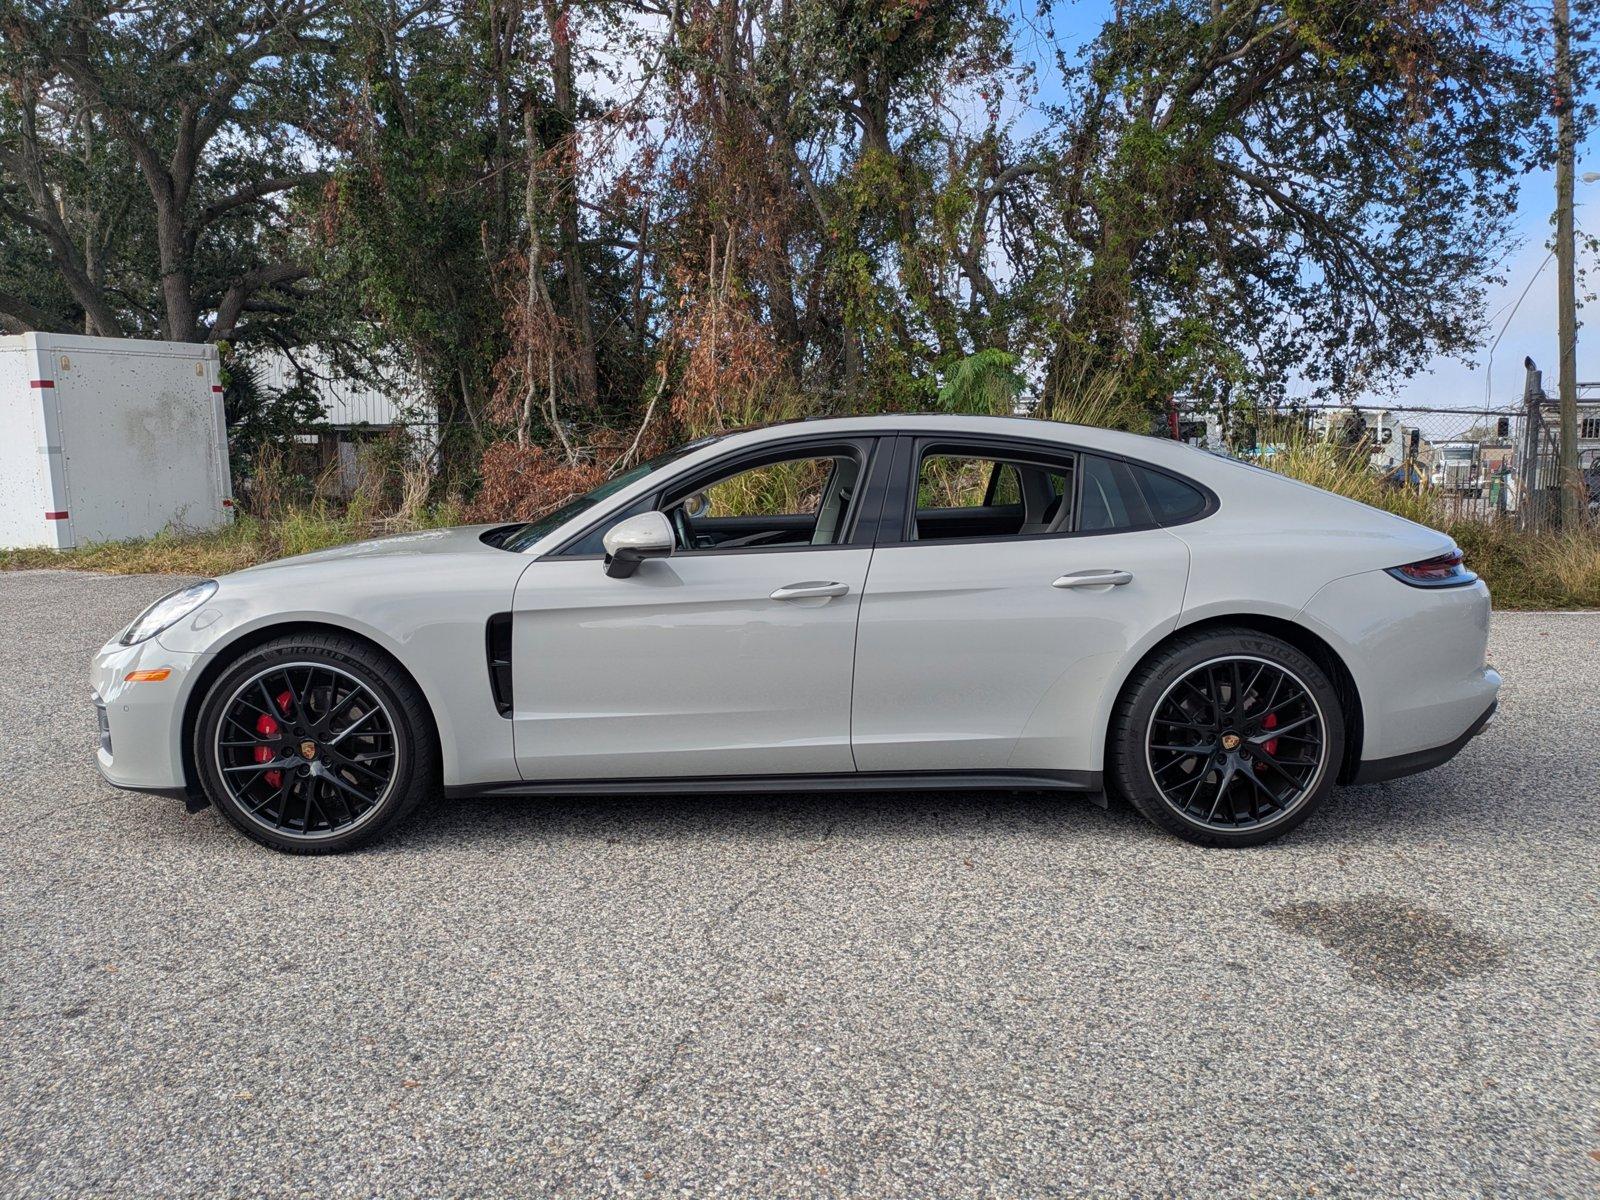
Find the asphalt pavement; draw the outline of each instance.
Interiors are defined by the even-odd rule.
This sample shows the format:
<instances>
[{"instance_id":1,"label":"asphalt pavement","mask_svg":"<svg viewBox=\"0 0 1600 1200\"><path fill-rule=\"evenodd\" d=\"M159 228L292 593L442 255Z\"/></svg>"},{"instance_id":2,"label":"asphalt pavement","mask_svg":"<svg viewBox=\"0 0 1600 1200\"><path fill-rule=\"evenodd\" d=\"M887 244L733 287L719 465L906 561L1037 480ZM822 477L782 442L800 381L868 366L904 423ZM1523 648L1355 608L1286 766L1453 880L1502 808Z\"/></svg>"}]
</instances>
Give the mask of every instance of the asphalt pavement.
<instances>
[{"instance_id":1,"label":"asphalt pavement","mask_svg":"<svg viewBox=\"0 0 1600 1200\"><path fill-rule=\"evenodd\" d=\"M1129 812L1058 797L998 793L436 802L383 844L343 858L286 858L245 841L214 813L109 788L96 775L85 666L93 650L171 580L32 571L0 575L0 1196L1208 1197L1586 1197L1600 1191L1600 615L1496 615L1490 657L1506 678L1500 715L1451 765L1409 780L1337 792L1309 824L1276 846L1208 852L1162 835Z\"/></svg>"}]
</instances>

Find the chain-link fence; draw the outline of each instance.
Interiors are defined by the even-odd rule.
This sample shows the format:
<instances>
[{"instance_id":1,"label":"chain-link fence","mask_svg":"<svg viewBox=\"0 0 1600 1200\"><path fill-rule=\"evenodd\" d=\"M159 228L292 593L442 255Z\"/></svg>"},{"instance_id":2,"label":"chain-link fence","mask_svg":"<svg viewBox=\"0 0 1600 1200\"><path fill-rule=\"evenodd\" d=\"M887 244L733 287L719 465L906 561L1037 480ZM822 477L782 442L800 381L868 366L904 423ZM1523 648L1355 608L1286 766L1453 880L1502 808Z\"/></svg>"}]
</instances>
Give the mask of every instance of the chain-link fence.
<instances>
[{"instance_id":1,"label":"chain-link fence","mask_svg":"<svg viewBox=\"0 0 1600 1200\"><path fill-rule=\"evenodd\" d=\"M1425 493L1444 519L1507 519L1530 531L1553 528L1559 521L1561 501L1558 403L1532 387L1523 404L1467 408L1432 406L1368 406L1301 404L1244 419L1198 416L1182 418L1180 436L1268 462L1293 439L1308 437L1337 445L1365 464L1387 485ZM1591 525L1600 522L1600 386L1586 387L1580 398L1578 427L1583 519Z\"/></svg>"}]
</instances>

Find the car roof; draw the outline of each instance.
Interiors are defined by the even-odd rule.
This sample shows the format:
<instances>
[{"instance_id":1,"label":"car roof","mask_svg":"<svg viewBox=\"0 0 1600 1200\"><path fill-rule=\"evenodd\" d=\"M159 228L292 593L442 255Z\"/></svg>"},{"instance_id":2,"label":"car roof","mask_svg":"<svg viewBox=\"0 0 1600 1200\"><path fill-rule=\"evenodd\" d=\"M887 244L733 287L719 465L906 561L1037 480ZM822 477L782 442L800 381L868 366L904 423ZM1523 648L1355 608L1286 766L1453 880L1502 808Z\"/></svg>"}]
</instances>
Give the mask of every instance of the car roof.
<instances>
[{"instance_id":1,"label":"car roof","mask_svg":"<svg viewBox=\"0 0 1600 1200\"><path fill-rule=\"evenodd\" d=\"M1068 447L1096 450L1189 472L1211 475L1215 456L1169 439L1027 416L997 416L936 413L896 413L792 420L734 430L715 439L718 451L820 434L889 434L893 433L979 435L1049 441Z\"/></svg>"}]
</instances>

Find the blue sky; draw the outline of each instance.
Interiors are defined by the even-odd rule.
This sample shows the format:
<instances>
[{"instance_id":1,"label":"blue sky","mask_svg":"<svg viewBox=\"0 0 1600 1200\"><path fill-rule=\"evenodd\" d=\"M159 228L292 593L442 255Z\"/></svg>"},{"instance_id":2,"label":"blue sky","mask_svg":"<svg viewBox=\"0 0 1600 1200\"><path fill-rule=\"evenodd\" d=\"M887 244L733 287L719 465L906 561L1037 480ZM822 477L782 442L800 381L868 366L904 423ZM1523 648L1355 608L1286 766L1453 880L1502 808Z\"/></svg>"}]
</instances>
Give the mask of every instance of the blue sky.
<instances>
[{"instance_id":1,"label":"blue sky","mask_svg":"<svg viewBox=\"0 0 1600 1200\"><path fill-rule=\"evenodd\" d=\"M1531 174L1523 181L1516 223L1516 246L1497 271L1507 282L1490 287L1485 315L1488 325L1485 343L1473 357L1473 364L1446 357L1437 358L1426 371L1396 388L1395 402L1434 407L1483 408L1486 395L1494 408L1516 403L1523 390L1523 358L1530 355L1544 371L1546 392L1555 395L1558 373L1556 321L1557 281L1554 260L1547 261L1553 233L1550 220L1555 199L1553 172ZM1088 0L1055 8L1046 20L1037 16L1036 0L1010 0L1013 25L1019 32L1015 47L1019 59L1036 63L1040 96L1046 100L1061 90L1054 62L1055 45L1072 54L1091 38L1109 16L1113 6L1105 0ZM1578 148L1577 227L1600 232L1600 183L1582 184L1583 173L1600 170L1600 131L1596 131ZM1585 312L1579 311L1578 380L1600 382L1600 320L1594 320L1595 305L1590 305L1590 328L1584 329ZM1600 264L1583 261L1580 247L1580 263L1600 276ZM1500 337L1490 361L1490 342ZM1048 36L1047 26L1054 29L1054 44Z\"/></svg>"}]
</instances>

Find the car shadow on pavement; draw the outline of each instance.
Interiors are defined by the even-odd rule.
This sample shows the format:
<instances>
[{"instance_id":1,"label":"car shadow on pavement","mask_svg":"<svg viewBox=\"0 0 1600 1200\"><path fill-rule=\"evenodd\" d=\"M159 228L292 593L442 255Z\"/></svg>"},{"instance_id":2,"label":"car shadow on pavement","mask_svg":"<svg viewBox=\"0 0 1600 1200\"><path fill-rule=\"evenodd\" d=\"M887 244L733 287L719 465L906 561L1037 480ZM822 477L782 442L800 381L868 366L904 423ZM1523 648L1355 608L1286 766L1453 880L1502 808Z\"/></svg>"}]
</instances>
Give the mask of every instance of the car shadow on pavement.
<instances>
[{"instance_id":1,"label":"car shadow on pavement","mask_svg":"<svg viewBox=\"0 0 1600 1200\"><path fill-rule=\"evenodd\" d=\"M1003 832L1071 842L1169 848L1197 854L1269 853L1276 847L1346 849L1482 835L1486 817L1495 816L1497 790L1483 786L1466 762L1434 773L1378 785L1336 789L1306 823L1279 841L1245 851L1212 851L1183 842L1155 828L1117 798L1104 807L1083 795L1028 791L877 792L779 793L435 798L391 834L353 853L438 853L463 848L487 849L554 841L647 842L718 839L801 843L832 835L871 837L962 837ZM187 841L233 835L214 808L187 818L167 801L151 799L149 830ZM1539 797L1525 797L1520 803L1530 820Z\"/></svg>"},{"instance_id":2,"label":"car shadow on pavement","mask_svg":"<svg viewBox=\"0 0 1600 1200\"><path fill-rule=\"evenodd\" d=\"M1147 823L1125 803L1113 798L1104 809L1087 797L1046 792L972 790L944 792L863 792L717 794L713 795L486 797L434 800L408 821L395 837L416 852L465 844L494 844L528 839L667 840L714 837L806 841L832 830L879 836L957 834L1005 828L1052 838L1126 841L1130 845L1184 845ZM1275 845L1356 847L1480 832L1484 819L1499 803L1494 789L1483 786L1470 762L1462 761L1429 774L1376 785L1336 788L1306 823Z\"/></svg>"},{"instance_id":3,"label":"car shadow on pavement","mask_svg":"<svg viewBox=\"0 0 1600 1200\"><path fill-rule=\"evenodd\" d=\"M1041 836L1074 838L1112 832L1144 838L1162 836L1128 809L1115 803L1105 811L1085 797L1042 792L983 791L890 793L865 791L818 794L771 793L654 796L510 797L439 799L426 806L399 833L410 849L426 851L432 847L538 839L661 841L726 837L756 841L811 841L831 833L857 832L865 836L965 834L998 829L1028 830Z\"/></svg>"}]
</instances>

